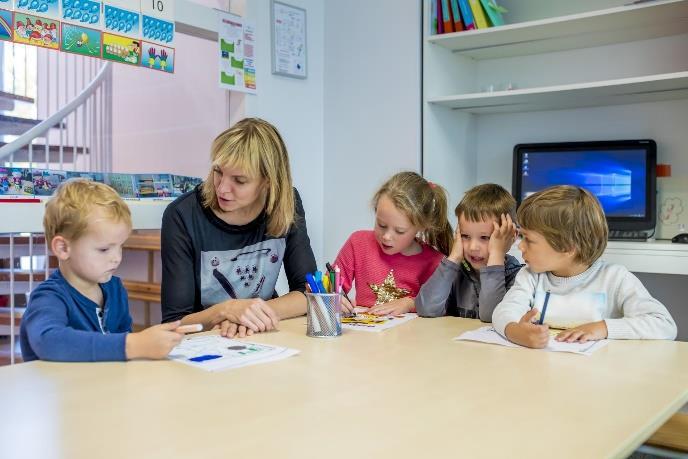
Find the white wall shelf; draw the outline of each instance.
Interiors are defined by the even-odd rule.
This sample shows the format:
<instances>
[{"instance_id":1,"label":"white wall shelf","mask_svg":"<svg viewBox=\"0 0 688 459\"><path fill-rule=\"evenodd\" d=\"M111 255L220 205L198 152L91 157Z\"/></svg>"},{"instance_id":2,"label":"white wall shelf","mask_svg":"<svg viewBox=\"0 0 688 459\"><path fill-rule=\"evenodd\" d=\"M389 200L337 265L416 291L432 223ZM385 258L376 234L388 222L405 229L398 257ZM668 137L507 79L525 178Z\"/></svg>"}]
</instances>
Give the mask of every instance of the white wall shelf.
<instances>
[{"instance_id":1,"label":"white wall shelf","mask_svg":"<svg viewBox=\"0 0 688 459\"><path fill-rule=\"evenodd\" d=\"M482 114L535 111L637 103L688 98L688 71L638 77L634 77L611 80L502 91L475 93L429 98L428 102L471 113Z\"/></svg>"},{"instance_id":2,"label":"white wall shelf","mask_svg":"<svg viewBox=\"0 0 688 459\"><path fill-rule=\"evenodd\" d=\"M477 60L507 57L573 49L650 39L688 32L688 4L680 0L650 2L631 6L614 7L602 10L506 25L493 28L452 33L430 36L427 41L432 44L436 44Z\"/></svg>"},{"instance_id":3,"label":"white wall shelf","mask_svg":"<svg viewBox=\"0 0 688 459\"><path fill-rule=\"evenodd\" d=\"M620 241L610 241L601 259L608 262L623 265L632 272L643 273L688 275L688 244L678 244L665 241L632 242ZM523 262L520 252L515 244L509 253Z\"/></svg>"},{"instance_id":4,"label":"white wall shelf","mask_svg":"<svg viewBox=\"0 0 688 459\"><path fill-rule=\"evenodd\" d=\"M13 233L43 233L43 219L46 199L39 202L32 203L22 202L0 202L0 214L7 216L0 224L0 234ZM133 229L160 229L161 225L163 212L171 200L126 200L132 215Z\"/></svg>"}]
</instances>

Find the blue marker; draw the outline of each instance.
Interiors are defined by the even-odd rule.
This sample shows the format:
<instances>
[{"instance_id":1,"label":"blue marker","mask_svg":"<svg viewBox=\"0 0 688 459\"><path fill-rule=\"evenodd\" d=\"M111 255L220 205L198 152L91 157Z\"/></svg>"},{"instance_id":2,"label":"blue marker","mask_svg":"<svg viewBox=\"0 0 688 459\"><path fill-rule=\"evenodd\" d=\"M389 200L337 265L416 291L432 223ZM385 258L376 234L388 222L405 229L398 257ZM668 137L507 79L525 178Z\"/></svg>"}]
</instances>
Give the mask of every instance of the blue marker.
<instances>
[{"instance_id":1,"label":"blue marker","mask_svg":"<svg viewBox=\"0 0 688 459\"><path fill-rule=\"evenodd\" d=\"M308 284L311 290L311 292L316 294L321 292L320 291L318 285L315 280L312 274L311 273L307 273L305 277L306 281Z\"/></svg>"},{"instance_id":2,"label":"blue marker","mask_svg":"<svg viewBox=\"0 0 688 459\"><path fill-rule=\"evenodd\" d=\"M314 277L320 294L321 293L327 293L327 292L322 282L322 272L320 271L316 271Z\"/></svg>"},{"instance_id":3,"label":"blue marker","mask_svg":"<svg viewBox=\"0 0 688 459\"><path fill-rule=\"evenodd\" d=\"M546 311L550 295L550 291L547 291L545 295L543 306L538 323L540 325L542 325L544 321Z\"/></svg>"}]
</instances>

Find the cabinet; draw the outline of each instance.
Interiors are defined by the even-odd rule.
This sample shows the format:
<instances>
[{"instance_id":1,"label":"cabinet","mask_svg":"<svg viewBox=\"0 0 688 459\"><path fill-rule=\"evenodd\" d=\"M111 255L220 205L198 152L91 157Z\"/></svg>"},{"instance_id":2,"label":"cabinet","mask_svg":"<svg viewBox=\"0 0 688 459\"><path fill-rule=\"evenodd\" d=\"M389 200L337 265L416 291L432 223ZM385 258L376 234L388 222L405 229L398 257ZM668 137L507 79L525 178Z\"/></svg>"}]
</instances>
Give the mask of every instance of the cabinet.
<instances>
[{"instance_id":1,"label":"cabinet","mask_svg":"<svg viewBox=\"0 0 688 459\"><path fill-rule=\"evenodd\" d=\"M508 8L507 21L517 21L501 27L448 34L429 36L426 4L423 62L423 167L425 176L449 188L452 203L457 202L465 190L478 183L490 181L499 183L510 189L512 148L518 142L596 140L650 137L657 141L659 162L670 162L677 173L688 175L687 145L688 101L688 0L653 1L627 6L618 1L503 0L499 2Z\"/></svg>"},{"instance_id":2,"label":"cabinet","mask_svg":"<svg viewBox=\"0 0 688 459\"><path fill-rule=\"evenodd\" d=\"M494 28L429 36L429 1L424 3L423 84L422 92L423 172L427 178L444 186L450 194L450 208L456 205L465 191L478 183L494 182L511 190L512 152L517 143L652 138L658 142L658 162L671 164L673 176L688 176L688 0L664 0L625 5L629 0L499 0L510 11L505 16L508 25ZM625 253L626 246L613 243L609 247ZM658 246L644 246L647 251Z\"/></svg>"}]
</instances>

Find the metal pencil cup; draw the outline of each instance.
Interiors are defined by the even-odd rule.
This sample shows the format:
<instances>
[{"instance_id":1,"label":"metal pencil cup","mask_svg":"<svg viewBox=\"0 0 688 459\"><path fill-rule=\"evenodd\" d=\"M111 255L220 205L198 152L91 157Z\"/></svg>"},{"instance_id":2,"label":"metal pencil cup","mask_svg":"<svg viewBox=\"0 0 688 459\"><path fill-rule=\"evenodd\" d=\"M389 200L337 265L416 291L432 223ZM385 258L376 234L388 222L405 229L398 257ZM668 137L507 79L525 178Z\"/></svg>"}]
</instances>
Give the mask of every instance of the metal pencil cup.
<instances>
[{"instance_id":1,"label":"metal pencil cup","mask_svg":"<svg viewBox=\"0 0 688 459\"><path fill-rule=\"evenodd\" d=\"M342 331L341 324L341 293L321 294L306 293L307 301L307 336L314 337L335 337L341 335Z\"/></svg>"}]
</instances>

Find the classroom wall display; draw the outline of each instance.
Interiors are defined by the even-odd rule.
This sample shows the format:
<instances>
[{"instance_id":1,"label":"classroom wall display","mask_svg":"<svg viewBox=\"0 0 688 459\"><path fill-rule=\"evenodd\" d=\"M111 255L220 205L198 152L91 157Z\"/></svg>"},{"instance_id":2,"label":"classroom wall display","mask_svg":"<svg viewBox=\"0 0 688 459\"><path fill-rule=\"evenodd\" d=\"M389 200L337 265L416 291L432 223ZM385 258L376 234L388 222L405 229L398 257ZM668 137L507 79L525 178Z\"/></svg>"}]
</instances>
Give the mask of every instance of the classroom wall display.
<instances>
[{"instance_id":1,"label":"classroom wall display","mask_svg":"<svg viewBox=\"0 0 688 459\"><path fill-rule=\"evenodd\" d=\"M59 22L55 20L21 13L14 13L14 27L13 42L27 44L52 49L59 49Z\"/></svg>"},{"instance_id":2,"label":"classroom wall display","mask_svg":"<svg viewBox=\"0 0 688 459\"><path fill-rule=\"evenodd\" d=\"M172 73L174 72L174 49L162 46L162 45L144 42L142 50L141 65L142 66L161 71Z\"/></svg>"},{"instance_id":3,"label":"classroom wall display","mask_svg":"<svg viewBox=\"0 0 688 459\"><path fill-rule=\"evenodd\" d=\"M76 25L66 23L62 23L61 41L60 48L63 51L93 57L100 57L102 45L101 40L101 35L100 31Z\"/></svg>"},{"instance_id":4,"label":"classroom wall display","mask_svg":"<svg viewBox=\"0 0 688 459\"><path fill-rule=\"evenodd\" d=\"M688 177L658 177L657 182L657 209L658 213L657 217L656 236L657 239L670 239L678 234L682 232L688 232Z\"/></svg>"},{"instance_id":5,"label":"classroom wall display","mask_svg":"<svg viewBox=\"0 0 688 459\"><path fill-rule=\"evenodd\" d=\"M7 41L12 41L13 21L13 12L8 10L4 10L0 9L0 40Z\"/></svg>"},{"instance_id":6,"label":"classroom wall display","mask_svg":"<svg viewBox=\"0 0 688 459\"><path fill-rule=\"evenodd\" d=\"M51 196L63 181L74 178L82 178L95 181L109 185L124 199L172 199L192 190L202 182L202 178L168 174L141 174L107 173L80 171L66 171L56 170L0 167L0 194L5 198L15 196L21 197L30 196Z\"/></svg>"},{"instance_id":7,"label":"classroom wall display","mask_svg":"<svg viewBox=\"0 0 688 459\"><path fill-rule=\"evenodd\" d=\"M175 50L172 46L174 38L174 0L0 0L0 41L7 41L36 46L148 68L174 74ZM253 72L253 88L255 88L255 72ZM147 44L143 42L142 37L148 37ZM142 57L144 45L146 54ZM38 15L28 14L38 11Z\"/></svg>"},{"instance_id":8,"label":"classroom wall display","mask_svg":"<svg viewBox=\"0 0 688 459\"><path fill-rule=\"evenodd\" d=\"M139 65L141 54L141 44L140 40L129 37L120 36L107 33L102 33L103 42L102 47L102 58L108 60L135 65Z\"/></svg>"},{"instance_id":9,"label":"classroom wall display","mask_svg":"<svg viewBox=\"0 0 688 459\"><path fill-rule=\"evenodd\" d=\"M306 25L306 10L304 9L273 0L271 9L272 37L272 73L274 74L303 79L307 77L307 48Z\"/></svg>"},{"instance_id":10,"label":"classroom wall display","mask_svg":"<svg viewBox=\"0 0 688 459\"><path fill-rule=\"evenodd\" d=\"M253 94L257 93L255 54L255 29L253 25L245 23L241 17L228 13L218 11L218 22L219 82L220 88Z\"/></svg>"}]
</instances>

